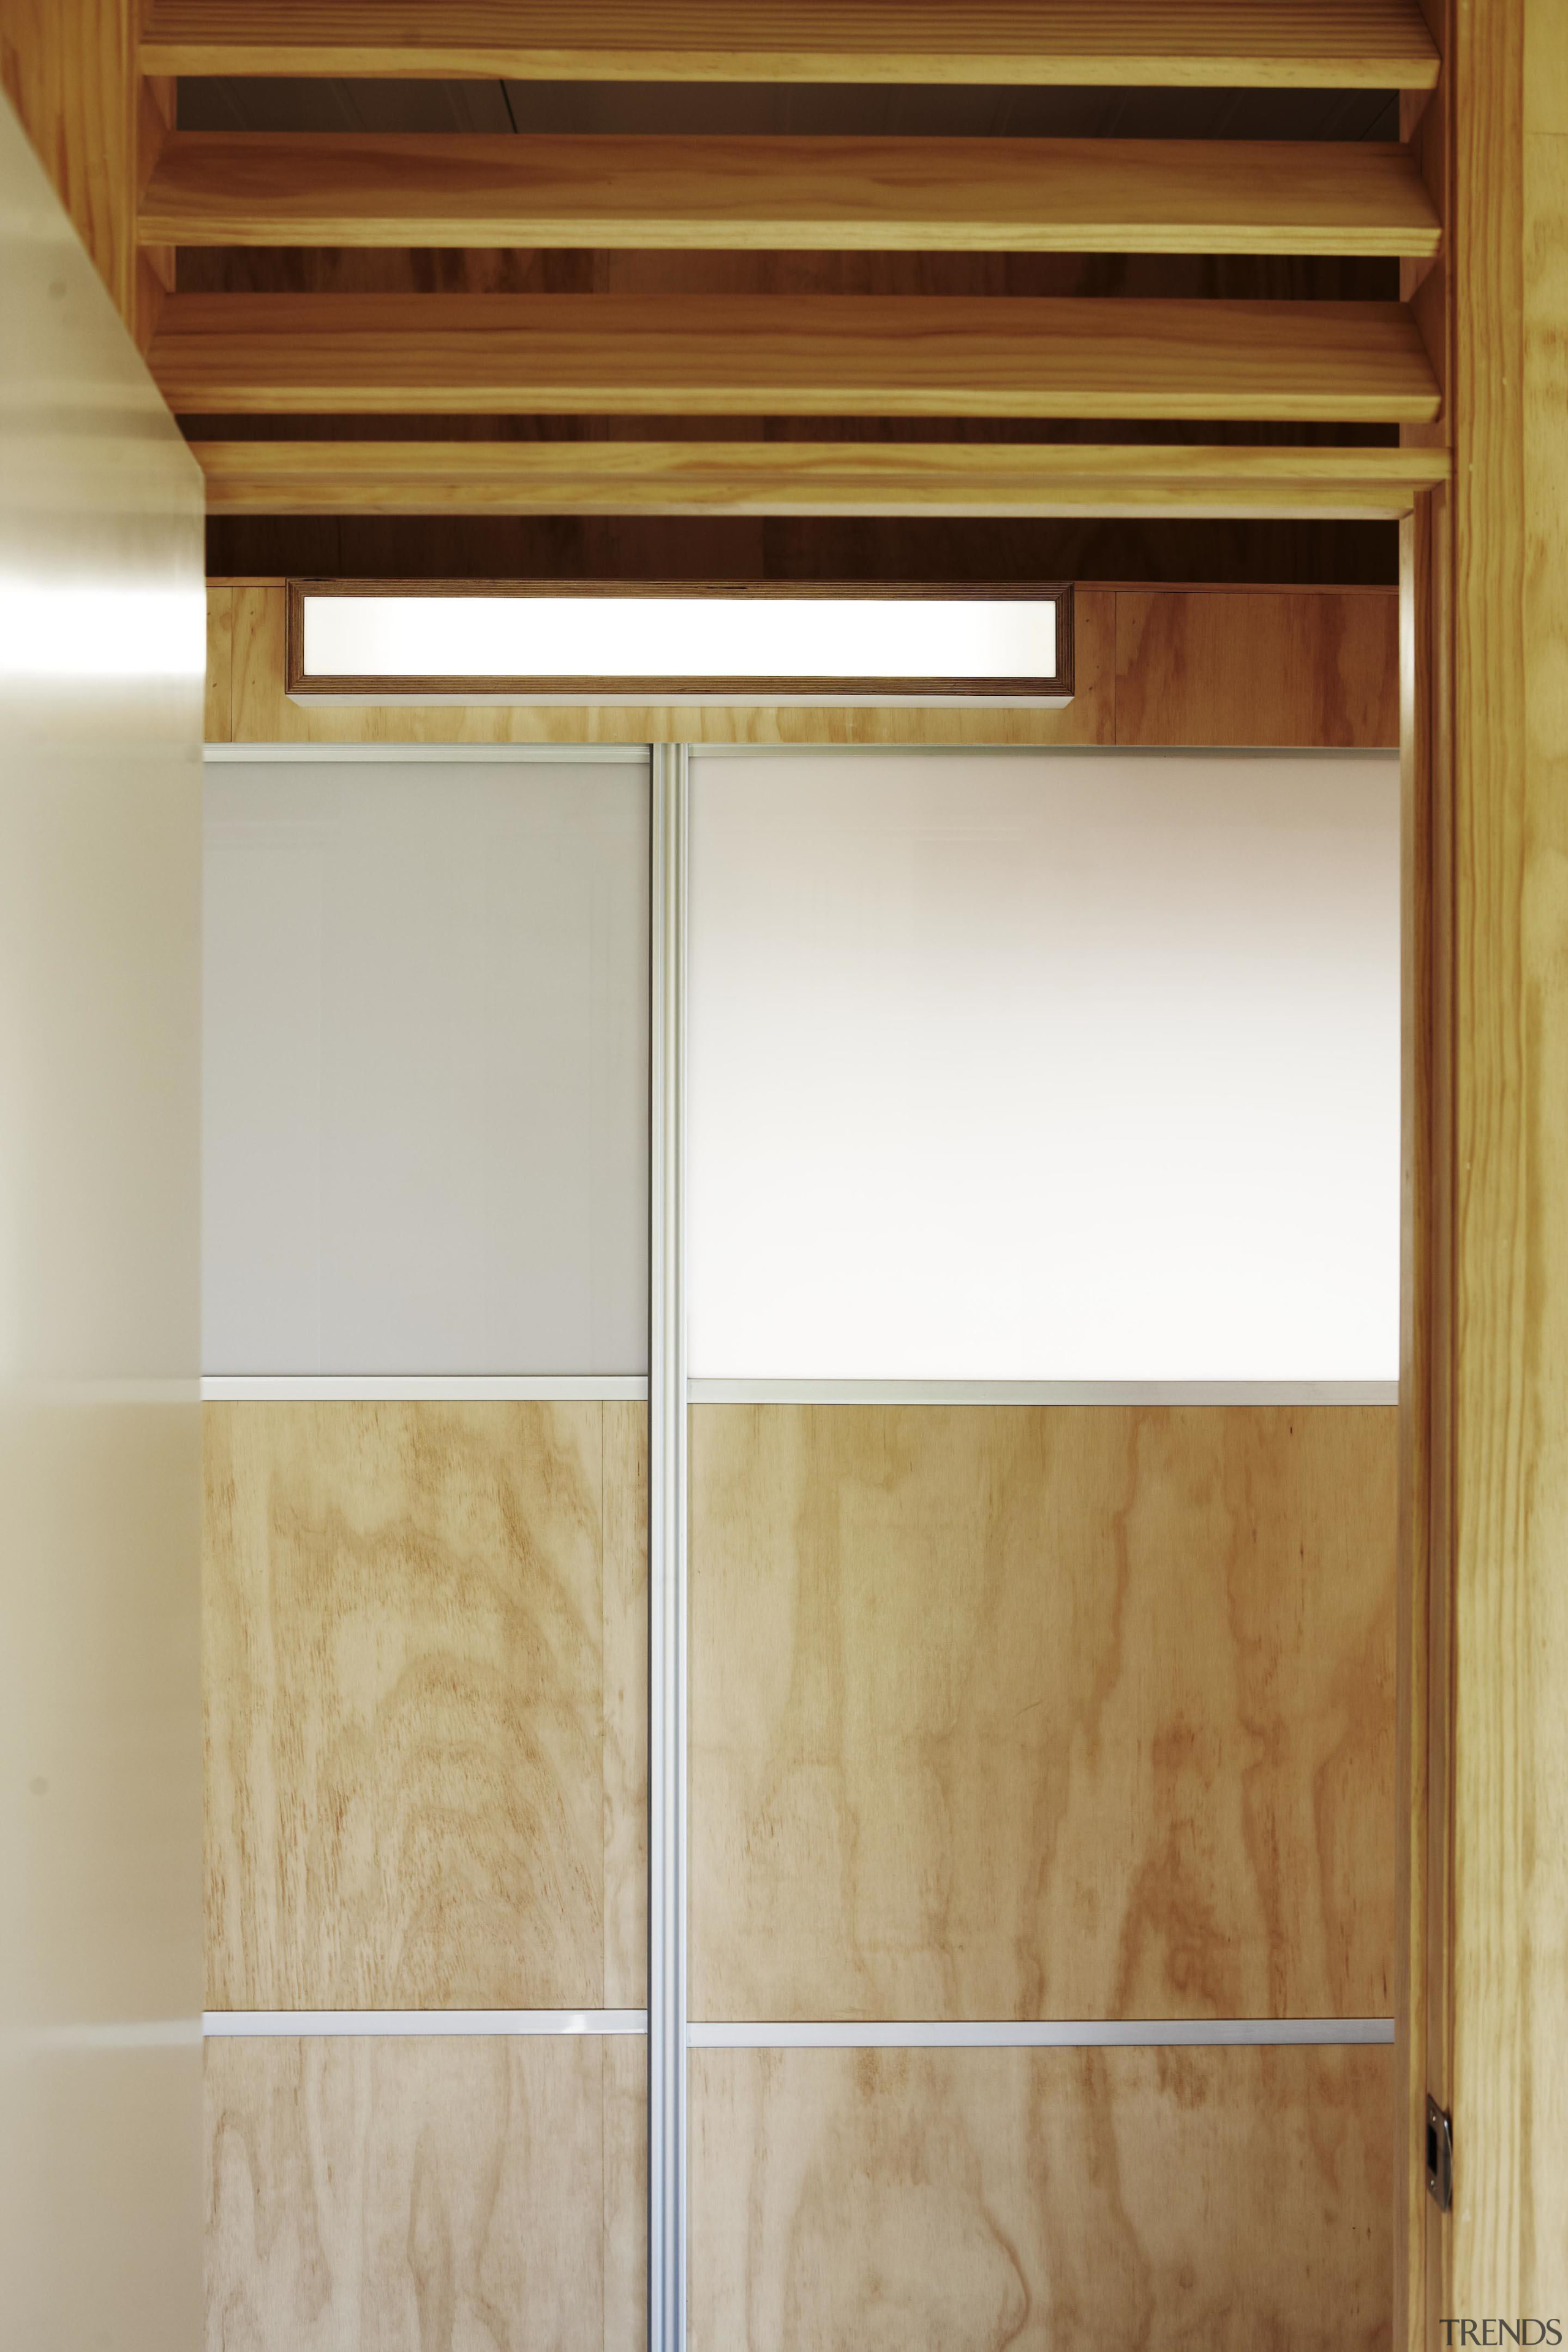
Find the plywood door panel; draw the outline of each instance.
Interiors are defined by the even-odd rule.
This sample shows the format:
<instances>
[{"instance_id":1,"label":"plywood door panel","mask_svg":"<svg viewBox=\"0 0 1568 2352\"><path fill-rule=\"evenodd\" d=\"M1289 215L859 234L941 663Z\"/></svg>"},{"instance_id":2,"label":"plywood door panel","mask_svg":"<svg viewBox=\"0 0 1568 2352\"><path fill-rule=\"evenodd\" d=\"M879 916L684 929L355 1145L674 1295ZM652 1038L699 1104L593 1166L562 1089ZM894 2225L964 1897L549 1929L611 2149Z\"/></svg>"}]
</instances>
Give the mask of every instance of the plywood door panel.
<instances>
[{"instance_id":1,"label":"plywood door panel","mask_svg":"<svg viewBox=\"0 0 1568 2352\"><path fill-rule=\"evenodd\" d=\"M649 2125L647 2042L644 2036L616 2035L602 2040L603 2096L603 2180L604 2343L606 2352L639 2352L647 2344L648 2247L647 2147Z\"/></svg>"},{"instance_id":2,"label":"plywood door panel","mask_svg":"<svg viewBox=\"0 0 1568 2352\"><path fill-rule=\"evenodd\" d=\"M1393 2053L1383 2050L697 2052L692 2054L691 2352L1372 2352L1389 2344Z\"/></svg>"},{"instance_id":3,"label":"plywood door panel","mask_svg":"<svg viewBox=\"0 0 1568 2352\"><path fill-rule=\"evenodd\" d=\"M696 2019L1219 2017L1390 2012L1394 1933L1393 1777L1397 1422L1394 1409L773 1407L698 1407L691 1448L691 2013Z\"/></svg>"},{"instance_id":4,"label":"plywood door panel","mask_svg":"<svg viewBox=\"0 0 1568 2352\"><path fill-rule=\"evenodd\" d=\"M1308 594L1285 593L1121 592L1117 598L1117 741L1123 746L1234 745L1369 749L1397 747L1399 739L1397 600L1394 592L1371 590Z\"/></svg>"},{"instance_id":5,"label":"plywood door panel","mask_svg":"<svg viewBox=\"0 0 1568 2352\"><path fill-rule=\"evenodd\" d=\"M640 1494L607 1490L641 1475L636 1434L598 1404L210 1405L206 1410L205 1645L208 2006L218 2009L604 2006L608 1920L618 2000L641 2002L636 1952L642 1857L637 1758L646 1705L636 1670L641 1555L626 1530L641 1510ZM605 1759L605 1657L615 1660L616 1720ZM606 1582L606 1521L617 1529Z\"/></svg>"},{"instance_id":6,"label":"plywood door panel","mask_svg":"<svg viewBox=\"0 0 1568 2352\"><path fill-rule=\"evenodd\" d=\"M340 2038L209 2041L205 2051L208 2352L492 2352L492 2347L549 2346L555 2352L629 2352L647 2337L637 2263L641 2156L626 2129L627 2091L643 2047L584 2037L474 2039Z\"/></svg>"},{"instance_id":7,"label":"plywood door panel","mask_svg":"<svg viewBox=\"0 0 1568 2352\"><path fill-rule=\"evenodd\" d=\"M642 1404L607 1402L603 1405L603 1727L605 1894L604 1902L604 2006L610 2008L640 2007L647 1999L648 1742L647 1412Z\"/></svg>"}]
</instances>

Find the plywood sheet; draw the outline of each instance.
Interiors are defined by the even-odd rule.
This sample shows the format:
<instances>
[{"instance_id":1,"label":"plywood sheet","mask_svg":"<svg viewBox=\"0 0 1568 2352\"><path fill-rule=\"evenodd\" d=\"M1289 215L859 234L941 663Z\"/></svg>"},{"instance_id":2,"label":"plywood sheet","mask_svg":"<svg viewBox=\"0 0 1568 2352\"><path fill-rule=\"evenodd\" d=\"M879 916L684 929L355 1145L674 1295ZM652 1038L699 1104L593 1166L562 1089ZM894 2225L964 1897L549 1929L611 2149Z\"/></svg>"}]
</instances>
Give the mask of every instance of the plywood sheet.
<instances>
[{"instance_id":1,"label":"plywood sheet","mask_svg":"<svg viewBox=\"0 0 1568 2352\"><path fill-rule=\"evenodd\" d=\"M233 644L235 590L223 584L210 584L207 590L207 651L205 704L205 739L207 743L225 744L230 740L233 667Z\"/></svg>"},{"instance_id":2,"label":"plywood sheet","mask_svg":"<svg viewBox=\"0 0 1568 2352\"><path fill-rule=\"evenodd\" d=\"M216 2009L606 2006L640 2004L646 1688L639 1673L643 1588L641 1408L599 1404L216 1404L206 1407L205 1654L208 2006Z\"/></svg>"},{"instance_id":3,"label":"plywood sheet","mask_svg":"<svg viewBox=\"0 0 1568 2352\"><path fill-rule=\"evenodd\" d=\"M233 733L236 741L520 743L694 741L717 743L1010 745L1108 743L1112 740L1115 596L1108 592L1081 591L1075 599L1075 694L1066 709L821 708L808 706L615 707L588 704L553 708L521 705L439 707L392 700L381 705L343 707L290 702L285 691L285 590L281 583L236 586L233 625L234 694Z\"/></svg>"},{"instance_id":4,"label":"plywood sheet","mask_svg":"<svg viewBox=\"0 0 1568 2352\"><path fill-rule=\"evenodd\" d=\"M1372 2050L696 2052L692 2060L691 2352L1370 2352L1390 2342L1393 2052Z\"/></svg>"},{"instance_id":5,"label":"plywood sheet","mask_svg":"<svg viewBox=\"0 0 1568 2352\"><path fill-rule=\"evenodd\" d=\"M691 1465L691 2014L698 2019L1231 2017L1390 2012L1394 1936L1393 1778L1397 1429L1394 1409L707 1406L693 1411Z\"/></svg>"},{"instance_id":6,"label":"plywood sheet","mask_svg":"<svg viewBox=\"0 0 1568 2352\"><path fill-rule=\"evenodd\" d=\"M233 737L237 741L628 742L670 740L714 743L1121 744L1129 748L1242 745L1371 749L1398 743L1396 599L1392 592L1079 591L1075 602L1075 698L1063 711L784 708L643 709L423 708L404 702L342 709L290 703L284 690L284 590L281 583L237 583L232 590Z\"/></svg>"},{"instance_id":7,"label":"plywood sheet","mask_svg":"<svg viewBox=\"0 0 1568 2352\"><path fill-rule=\"evenodd\" d=\"M218 2352L491 2352L491 2347L550 2346L556 2352L631 2352L646 2340L642 2139L626 2132L645 2045L588 2038L213 2040L206 2046L207 2347Z\"/></svg>"},{"instance_id":8,"label":"plywood sheet","mask_svg":"<svg viewBox=\"0 0 1568 2352\"><path fill-rule=\"evenodd\" d=\"M1392 590L1334 593L1121 592L1117 597L1117 742L1127 747L1230 745L1363 749L1394 748L1399 741L1397 598Z\"/></svg>"},{"instance_id":9,"label":"plywood sheet","mask_svg":"<svg viewBox=\"0 0 1568 2352\"><path fill-rule=\"evenodd\" d=\"M648 1743L647 1412L640 1402L603 1404L603 1666L605 1893L604 1905L604 2006L610 2008L640 2007L647 2000Z\"/></svg>"}]
</instances>

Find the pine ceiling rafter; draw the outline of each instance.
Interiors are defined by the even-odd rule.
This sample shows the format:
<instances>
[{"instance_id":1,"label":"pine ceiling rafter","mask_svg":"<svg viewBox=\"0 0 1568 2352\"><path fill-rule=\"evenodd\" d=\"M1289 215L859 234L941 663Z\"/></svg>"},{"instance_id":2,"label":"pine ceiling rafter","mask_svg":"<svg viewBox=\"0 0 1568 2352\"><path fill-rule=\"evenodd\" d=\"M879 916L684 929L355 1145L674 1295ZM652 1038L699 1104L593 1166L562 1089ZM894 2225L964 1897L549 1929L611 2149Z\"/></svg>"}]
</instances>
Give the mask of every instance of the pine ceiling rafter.
<instances>
[{"instance_id":1,"label":"pine ceiling rafter","mask_svg":"<svg viewBox=\"0 0 1568 2352\"><path fill-rule=\"evenodd\" d=\"M141 44L145 71L155 74L419 78L508 77L524 79L865 81L1015 85L1122 85L1433 89L1438 58L1416 0L778 0L749 7L730 0L155 0Z\"/></svg>"},{"instance_id":2,"label":"pine ceiling rafter","mask_svg":"<svg viewBox=\"0 0 1568 2352\"><path fill-rule=\"evenodd\" d=\"M177 245L923 250L1321 254L1430 257L1441 240L1436 211L1411 156L1395 142L585 135L230 133L177 133L165 143L141 206L142 242Z\"/></svg>"},{"instance_id":3,"label":"pine ceiling rafter","mask_svg":"<svg viewBox=\"0 0 1568 2352\"><path fill-rule=\"evenodd\" d=\"M1163 297L1159 257L1251 257L1316 268L1401 262L1409 281L1439 258L1443 228L1415 145L1342 135L1371 101L1316 117L1341 135L1315 139L784 135L710 131L168 131L146 162L137 236L169 283L180 249L328 248L344 289L396 281L401 265L359 257L447 250L462 292L172 292L161 299L149 363L177 412L237 422L201 443L216 512L1379 515L1406 512L1426 478L1405 451L1292 446L1290 436L1433 425L1441 391L1414 308L1391 300L1192 299L1193 268ZM1435 87L1438 61L1418 0L782 0L764 10L705 0L150 0L140 53L145 75L394 81L833 83L1419 94ZM689 254L686 281L702 287L701 253L867 255L858 283L879 284L876 255L941 256L944 286L1008 282L964 272L963 256L1063 255L1070 289L1073 256L1131 256L1135 293L492 293L485 257L554 249L593 256ZM613 436L610 419L757 419L751 439ZM1000 445L963 436L970 421L1059 424L1060 442ZM463 418L483 439L391 438L370 419ZM242 440L237 419L345 419L323 437ZM770 437L768 419L847 420L835 438ZM514 439L503 426L526 417L574 419L569 438ZM1239 428L1245 446L1203 446L1203 431ZM1130 437L1107 447L1095 425L1120 424ZM1197 278L1233 292L1236 269Z\"/></svg>"}]
</instances>

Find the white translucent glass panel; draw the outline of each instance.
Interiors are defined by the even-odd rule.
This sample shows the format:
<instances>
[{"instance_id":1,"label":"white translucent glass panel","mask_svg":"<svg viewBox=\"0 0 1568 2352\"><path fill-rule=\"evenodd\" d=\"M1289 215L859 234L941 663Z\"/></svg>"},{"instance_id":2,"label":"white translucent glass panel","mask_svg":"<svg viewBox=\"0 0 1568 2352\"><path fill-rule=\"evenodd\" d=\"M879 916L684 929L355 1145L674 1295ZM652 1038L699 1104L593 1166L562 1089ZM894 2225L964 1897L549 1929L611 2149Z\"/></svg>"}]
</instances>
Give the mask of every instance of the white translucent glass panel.
<instances>
[{"instance_id":1,"label":"white translucent glass panel","mask_svg":"<svg viewBox=\"0 0 1568 2352\"><path fill-rule=\"evenodd\" d=\"M1109 1381L1387 1380L1397 1375L1400 1077L1397 761L1389 757L861 754L746 758L706 754L694 761L690 944L690 1357L697 1377Z\"/></svg>"},{"instance_id":2,"label":"white translucent glass panel","mask_svg":"<svg viewBox=\"0 0 1568 2352\"><path fill-rule=\"evenodd\" d=\"M1049 679L1057 670L1057 606L1052 599L616 596L392 597L317 595L303 598L303 671L306 677L596 677L779 679Z\"/></svg>"},{"instance_id":3,"label":"white translucent glass panel","mask_svg":"<svg viewBox=\"0 0 1568 2352\"><path fill-rule=\"evenodd\" d=\"M642 756L617 764L441 761L209 764L206 782L204 1033L204 1357L209 1373L635 1373L647 1370L647 771Z\"/></svg>"}]
</instances>

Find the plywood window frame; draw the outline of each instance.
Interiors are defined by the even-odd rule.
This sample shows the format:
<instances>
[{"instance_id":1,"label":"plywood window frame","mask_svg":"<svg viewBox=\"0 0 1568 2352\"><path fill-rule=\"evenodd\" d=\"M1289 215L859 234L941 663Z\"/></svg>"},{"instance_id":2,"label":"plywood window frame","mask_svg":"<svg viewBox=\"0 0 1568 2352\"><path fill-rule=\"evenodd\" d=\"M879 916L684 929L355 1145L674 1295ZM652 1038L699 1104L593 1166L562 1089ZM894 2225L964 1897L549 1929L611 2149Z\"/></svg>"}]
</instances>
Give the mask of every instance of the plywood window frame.
<instances>
[{"instance_id":1,"label":"plywood window frame","mask_svg":"<svg viewBox=\"0 0 1568 2352\"><path fill-rule=\"evenodd\" d=\"M1073 585L1063 582L1003 584L809 582L435 582L292 579L286 583L285 692L298 702L494 702L640 707L654 703L834 707L926 706L1063 709L1075 694ZM306 600L373 598L525 600L547 596L552 600L665 600L691 605L692 668L681 676L613 671L578 676L335 676L309 672L304 665ZM1035 677L728 677L705 673L700 661L701 614L707 605L764 601L1039 604L1054 608L1055 668Z\"/></svg>"}]
</instances>

